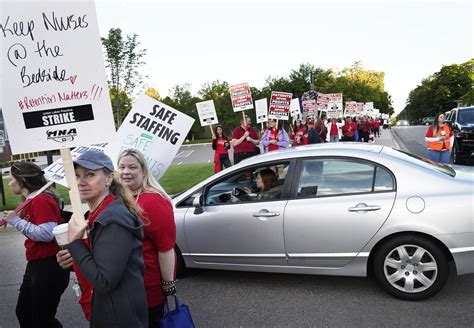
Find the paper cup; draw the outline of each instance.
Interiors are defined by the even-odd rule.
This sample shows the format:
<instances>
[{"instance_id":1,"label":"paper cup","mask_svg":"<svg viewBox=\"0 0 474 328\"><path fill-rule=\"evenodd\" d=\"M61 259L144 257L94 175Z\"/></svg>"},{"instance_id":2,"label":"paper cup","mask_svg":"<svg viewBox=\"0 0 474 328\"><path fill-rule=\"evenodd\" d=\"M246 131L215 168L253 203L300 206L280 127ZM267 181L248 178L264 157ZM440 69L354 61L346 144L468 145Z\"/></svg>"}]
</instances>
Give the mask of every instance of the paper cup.
<instances>
[{"instance_id":1,"label":"paper cup","mask_svg":"<svg viewBox=\"0 0 474 328\"><path fill-rule=\"evenodd\" d=\"M53 234L55 237L58 245L62 248L64 248L69 243L68 238L68 223L64 223L56 226L53 229Z\"/></svg>"}]
</instances>

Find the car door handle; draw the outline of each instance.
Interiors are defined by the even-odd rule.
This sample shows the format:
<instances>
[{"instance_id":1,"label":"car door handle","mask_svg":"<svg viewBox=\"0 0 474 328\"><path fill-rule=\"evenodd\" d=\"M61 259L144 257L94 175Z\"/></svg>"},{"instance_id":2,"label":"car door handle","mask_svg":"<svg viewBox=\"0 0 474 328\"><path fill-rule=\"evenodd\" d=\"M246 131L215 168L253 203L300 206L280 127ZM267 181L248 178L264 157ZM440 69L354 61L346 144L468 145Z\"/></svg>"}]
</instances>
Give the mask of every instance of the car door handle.
<instances>
[{"instance_id":1,"label":"car door handle","mask_svg":"<svg viewBox=\"0 0 474 328\"><path fill-rule=\"evenodd\" d=\"M380 206L376 205L357 204L355 207L350 207L348 210L348 211L353 212L363 212L380 210L381 208Z\"/></svg>"},{"instance_id":2,"label":"car door handle","mask_svg":"<svg viewBox=\"0 0 474 328\"><path fill-rule=\"evenodd\" d=\"M266 218L271 217L275 217L280 215L280 213L278 212L271 212L267 210L261 210L261 211L257 213L253 213L253 217L264 217Z\"/></svg>"}]
</instances>

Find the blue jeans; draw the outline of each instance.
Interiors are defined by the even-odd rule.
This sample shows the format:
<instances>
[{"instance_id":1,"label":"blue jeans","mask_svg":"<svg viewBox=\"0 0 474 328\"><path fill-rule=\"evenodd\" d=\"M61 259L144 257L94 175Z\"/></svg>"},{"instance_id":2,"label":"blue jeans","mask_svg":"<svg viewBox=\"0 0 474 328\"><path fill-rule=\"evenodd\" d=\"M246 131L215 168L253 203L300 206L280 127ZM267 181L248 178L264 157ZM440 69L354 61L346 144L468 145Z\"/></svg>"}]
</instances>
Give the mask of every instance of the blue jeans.
<instances>
[{"instance_id":1,"label":"blue jeans","mask_svg":"<svg viewBox=\"0 0 474 328\"><path fill-rule=\"evenodd\" d=\"M450 153L448 150L440 151L436 151L429 149L427 151L428 159L438 163L444 163L448 164L450 160Z\"/></svg>"},{"instance_id":2,"label":"blue jeans","mask_svg":"<svg viewBox=\"0 0 474 328\"><path fill-rule=\"evenodd\" d=\"M330 136L330 142L339 142L339 136L337 135L334 135Z\"/></svg>"}]
</instances>

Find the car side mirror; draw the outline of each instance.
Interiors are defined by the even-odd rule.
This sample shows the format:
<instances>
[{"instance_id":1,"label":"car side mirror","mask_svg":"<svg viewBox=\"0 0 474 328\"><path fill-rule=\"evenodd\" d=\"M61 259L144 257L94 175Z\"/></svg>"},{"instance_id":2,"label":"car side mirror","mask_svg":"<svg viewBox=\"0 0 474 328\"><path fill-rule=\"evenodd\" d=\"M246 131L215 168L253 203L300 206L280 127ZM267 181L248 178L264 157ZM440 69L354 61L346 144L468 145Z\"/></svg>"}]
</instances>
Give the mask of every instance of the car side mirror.
<instances>
[{"instance_id":1,"label":"car side mirror","mask_svg":"<svg viewBox=\"0 0 474 328\"><path fill-rule=\"evenodd\" d=\"M203 195L199 195L193 199L194 213L196 215L201 214L204 212L203 207Z\"/></svg>"}]
</instances>

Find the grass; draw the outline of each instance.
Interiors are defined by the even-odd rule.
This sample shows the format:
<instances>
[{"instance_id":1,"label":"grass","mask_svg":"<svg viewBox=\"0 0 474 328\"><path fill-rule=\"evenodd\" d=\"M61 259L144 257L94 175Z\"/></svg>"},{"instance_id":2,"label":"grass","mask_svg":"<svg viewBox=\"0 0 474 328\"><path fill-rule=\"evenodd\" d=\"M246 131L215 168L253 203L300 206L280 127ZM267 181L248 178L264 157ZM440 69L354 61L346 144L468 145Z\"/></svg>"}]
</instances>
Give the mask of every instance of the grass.
<instances>
[{"instance_id":1,"label":"grass","mask_svg":"<svg viewBox=\"0 0 474 328\"><path fill-rule=\"evenodd\" d=\"M199 163L200 164L188 164L176 165L170 166L168 170L160 180L160 183L166 191L170 194L174 194L188 189L203 180L214 174L213 172L214 164L212 163L207 163L203 164Z\"/></svg>"},{"instance_id":2,"label":"grass","mask_svg":"<svg viewBox=\"0 0 474 328\"><path fill-rule=\"evenodd\" d=\"M161 179L160 183L169 194L174 194L186 190L210 176L213 175L213 170L214 164L204 163L206 164L186 164L170 166L168 170ZM6 201L6 205L4 206L0 199L0 211L13 209L20 204L21 200L20 196L14 195L11 191L8 185L9 179L3 179L3 183ZM64 200L65 204L69 204L69 197L67 188L60 185L56 185L56 189Z\"/></svg>"},{"instance_id":3,"label":"grass","mask_svg":"<svg viewBox=\"0 0 474 328\"><path fill-rule=\"evenodd\" d=\"M206 143L211 143L212 139L196 139L194 140L189 140L188 142L184 142L183 145L197 144Z\"/></svg>"}]
</instances>

